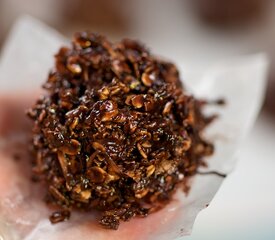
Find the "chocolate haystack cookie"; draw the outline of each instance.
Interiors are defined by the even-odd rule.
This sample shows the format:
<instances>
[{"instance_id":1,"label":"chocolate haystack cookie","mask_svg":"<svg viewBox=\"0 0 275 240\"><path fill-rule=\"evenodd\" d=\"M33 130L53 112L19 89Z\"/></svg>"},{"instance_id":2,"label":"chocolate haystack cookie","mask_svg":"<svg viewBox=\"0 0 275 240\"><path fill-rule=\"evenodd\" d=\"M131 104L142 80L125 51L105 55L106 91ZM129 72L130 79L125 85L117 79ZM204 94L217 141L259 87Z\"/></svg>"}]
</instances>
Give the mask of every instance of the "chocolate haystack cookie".
<instances>
[{"instance_id":1,"label":"chocolate haystack cookie","mask_svg":"<svg viewBox=\"0 0 275 240\"><path fill-rule=\"evenodd\" d=\"M186 92L180 81L178 70L173 64L155 57L142 45L135 41L126 39L116 44L111 43L103 36L91 33L83 32L75 35L71 48L62 47L56 57L55 69L50 73L47 82L43 85L47 93L37 101L28 114L34 120L33 135L33 146L35 157L33 164L33 172L36 180L42 181L47 188L47 195L46 199L49 204L59 206L61 210L53 214L50 218L53 223L69 218L71 210L76 209L87 211L93 209L99 210L102 214L99 223L108 228L117 229L121 220L126 221L135 216L145 216L163 206L169 201L180 183L186 185L190 176L194 175L198 167L205 164L204 157L213 154L213 145L202 138L202 132L211 119L203 115L201 109L206 102L197 100Z\"/></svg>"}]
</instances>

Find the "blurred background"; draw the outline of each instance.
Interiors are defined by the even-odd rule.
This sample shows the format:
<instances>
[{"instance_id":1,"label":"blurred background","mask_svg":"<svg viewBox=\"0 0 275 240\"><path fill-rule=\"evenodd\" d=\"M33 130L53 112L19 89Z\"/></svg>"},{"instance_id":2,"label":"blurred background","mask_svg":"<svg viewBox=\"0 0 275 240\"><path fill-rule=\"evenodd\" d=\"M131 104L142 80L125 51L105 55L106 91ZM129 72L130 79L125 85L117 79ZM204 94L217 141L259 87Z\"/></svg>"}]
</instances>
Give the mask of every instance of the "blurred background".
<instances>
[{"instance_id":1,"label":"blurred background","mask_svg":"<svg viewBox=\"0 0 275 240\"><path fill-rule=\"evenodd\" d=\"M194 231L190 239L275 239L275 95L275 1L268 0L137 0L21 0L0 0L0 50L10 29L17 18L23 14L28 14L45 22L59 31L70 39L75 31L88 30L94 31L107 35L110 39L115 40L125 37L140 39L156 53L166 57L186 68L194 68L200 72L205 70L215 62L233 56L264 51L269 54L271 61L267 91L263 109L251 133L241 150L238 164L235 171L227 178L209 208L203 211L195 222Z\"/></svg>"}]
</instances>

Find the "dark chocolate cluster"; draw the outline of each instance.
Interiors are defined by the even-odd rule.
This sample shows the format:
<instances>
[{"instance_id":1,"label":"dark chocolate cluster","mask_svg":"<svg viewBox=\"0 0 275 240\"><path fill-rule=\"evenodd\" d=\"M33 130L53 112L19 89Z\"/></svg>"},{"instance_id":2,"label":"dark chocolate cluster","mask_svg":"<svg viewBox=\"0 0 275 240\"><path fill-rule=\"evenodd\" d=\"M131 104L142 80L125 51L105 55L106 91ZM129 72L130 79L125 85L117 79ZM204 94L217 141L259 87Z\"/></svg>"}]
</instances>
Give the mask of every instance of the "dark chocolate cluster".
<instances>
[{"instance_id":1,"label":"dark chocolate cluster","mask_svg":"<svg viewBox=\"0 0 275 240\"><path fill-rule=\"evenodd\" d=\"M39 99L29 113L34 122L33 133L33 147L35 158L33 162L33 172L36 180L42 181L47 188L47 202L60 207L60 211L53 213L50 219L54 222L65 220L73 209L90 210L99 210L102 214L101 225L117 230L120 220L126 221L135 216L145 216L161 207L170 200L179 183L186 184L188 178L196 173L198 166L205 164L204 157L212 154L214 146L201 137L202 132L210 120L202 114L201 109L206 102L197 100L186 92L180 81L177 68L171 63L155 57L140 43L127 39L115 44L111 43L103 36L91 33L83 32L76 34L71 47L63 47L55 57L56 61L55 68L50 74L44 86L47 93Z\"/></svg>"}]
</instances>

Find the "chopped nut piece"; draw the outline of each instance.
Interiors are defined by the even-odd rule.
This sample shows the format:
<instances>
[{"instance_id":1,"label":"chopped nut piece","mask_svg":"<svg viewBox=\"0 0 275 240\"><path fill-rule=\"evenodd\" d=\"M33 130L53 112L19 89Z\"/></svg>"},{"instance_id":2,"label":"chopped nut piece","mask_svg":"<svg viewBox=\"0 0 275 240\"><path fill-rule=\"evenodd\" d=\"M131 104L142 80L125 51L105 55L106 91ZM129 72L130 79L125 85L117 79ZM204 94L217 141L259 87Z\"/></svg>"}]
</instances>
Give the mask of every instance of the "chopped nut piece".
<instances>
[{"instance_id":1,"label":"chopped nut piece","mask_svg":"<svg viewBox=\"0 0 275 240\"><path fill-rule=\"evenodd\" d=\"M69 202L65 197L58 189L53 186L50 186L49 189L49 193L59 202L63 205L63 204L68 205L69 205Z\"/></svg>"},{"instance_id":2,"label":"chopped nut piece","mask_svg":"<svg viewBox=\"0 0 275 240\"><path fill-rule=\"evenodd\" d=\"M81 192L81 185L80 184L76 185L73 189L73 191L77 193L78 194L82 193Z\"/></svg>"},{"instance_id":3,"label":"chopped nut piece","mask_svg":"<svg viewBox=\"0 0 275 240\"><path fill-rule=\"evenodd\" d=\"M105 151L105 147L101 144L97 142L93 142L92 145L95 150L99 150L103 152Z\"/></svg>"},{"instance_id":4,"label":"chopped nut piece","mask_svg":"<svg viewBox=\"0 0 275 240\"><path fill-rule=\"evenodd\" d=\"M143 72L141 79L144 85L148 87L150 87L152 84L154 79L153 79L152 75L149 75L149 74L145 72L144 74Z\"/></svg>"},{"instance_id":5,"label":"chopped nut piece","mask_svg":"<svg viewBox=\"0 0 275 240\"><path fill-rule=\"evenodd\" d=\"M110 91L109 90L106 86L104 87L103 88L99 90L99 96L101 100L105 100L108 99L108 98Z\"/></svg>"},{"instance_id":6,"label":"chopped nut piece","mask_svg":"<svg viewBox=\"0 0 275 240\"><path fill-rule=\"evenodd\" d=\"M155 166L153 165L149 165L151 166L147 167L147 177L150 177L155 171Z\"/></svg>"},{"instance_id":7,"label":"chopped nut piece","mask_svg":"<svg viewBox=\"0 0 275 240\"><path fill-rule=\"evenodd\" d=\"M80 65L79 64L69 63L68 62L67 66L70 71L75 74L80 74L82 71L82 69Z\"/></svg>"},{"instance_id":8,"label":"chopped nut piece","mask_svg":"<svg viewBox=\"0 0 275 240\"><path fill-rule=\"evenodd\" d=\"M89 169L88 170L87 172L89 180L94 183L103 183L107 176L106 170L105 172L102 168L98 167L93 167Z\"/></svg>"},{"instance_id":9,"label":"chopped nut piece","mask_svg":"<svg viewBox=\"0 0 275 240\"><path fill-rule=\"evenodd\" d=\"M90 199L91 195L91 191L89 190L84 190L83 192L82 190L80 194L82 199L86 200Z\"/></svg>"},{"instance_id":10,"label":"chopped nut piece","mask_svg":"<svg viewBox=\"0 0 275 240\"><path fill-rule=\"evenodd\" d=\"M149 148L153 145L148 141L147 141L141 144L143 146L141 147Z\"/></svg>"},{"instance_id":11,"label":"chopped nut piece","mask_svg":"<svg viewBox=\"0 0 275 240\"><path fill-rule=\"evenodd\" d=\"M79 153L81 149L81 145L80 142L74 139L71 139L68 144L67 144L60 148L63 153L70 155L75 155Z\"/></svg>"},{"instance_id":12,"label":"chopped nut piece","mask_svg":"<svg viewBox=\"0 0 275 240\"><path fill-rule=\"evenodd\" d=\"M117 108L116 110L114 110L107 112L104 113L102 118L101 121L103 122L112 120L113 118L117 116L119 112L118 112Z\"/></svg>"},{"instance_id":13,"label":"chopped nut piece","mask_svg":"<svg viewBox=\"0 0 275 240\"><path fill-rule=\"evenodd\" d=\"M108 183L112 181L118 180L119 178L119 176L117 175L112 175L108 174L106 178L106 183Z\"/></svg>"},{"instance_id":14,"label":"chopped nut piece","mask_svg":"<svg viewBox=\"0 0 275 240\"><path fill-rule=\"evenodd\" d=\"M190 148L192 144L191 140L189 139L185 141L183 141L183 148L182 146L183 151L188 151Z\"/></svg>"},{"instance_id":15,"label":"chopped nut piece","mask_svg":"<svg viewBox=\"0 0 275 240\"><path fill-rule=\"evenodd\" d=\"M163 110L163 114L165 115L170 113L173 103L171 100L169 103L168 101L165 105L165 106Z\"/></svg>"},{"instance_id":16,"label":"chopped nut piece","mask_svg":"<svg viewBox=\"0 0 275 240\"><path fill-rule=\"evenodd\" d=\"M140 82L138 81L133 81L130 85L131 90L132 89L136 89L139 85L140 87Z\"/></svg>"},{"instance_id":17,"label":"chopped nut piece","mask_svg":"<svg viewBox=\"0 0 275 240\"><path fill-rule=\"evenodd\" d=\"M146 112L151 111L154 109L154 102L152 101L147 101L144 103L145 109Z\"/></svg>"},{"instance_id":18,"label":"chopped nut piece","mask_svg":"<svg viewBox=\"0 0 275 240\"><path fill-rule=\"evenodd\" d=\"M143 96L141 95L137 95L131 98L132 102L132 103L135 108L141 108L143 106L144 102Z\"/></svg>"},{"instance_id":19,"label":"chopped nut piece","mask_svg":"<svg viewBox=\"0 0 275 240\"><path fill-rule=\"evenodd\" d=\"M147 158L147 156L145 152L140 144L141 143L137 143L137 147L140 154L141 154L143 158Z\"/></svg>"},{"instance_id":20,"label":"chopped nut piece","mask_svg":"<svg viewBox=\"0 0 275 240\"><path fill-rule=\"evenodd\" d=\"M143 189L142 191L138 191L135 193L135 197L139 199L143 198L147 193L148 193L149 189Z\"/></svg>"},{"instance_id":21,"label":"chopped nut piece","mask_svg":"<svg viewBox=\"0 0 275 240\"><path fill-rule=\"evenodd\" d=\"M77 117L75 118L74 119L71 125L70 124L70 128L71 130L75 129L75 128L78 124L79 123L79 119Z\"/></svg>"},{"instance_id":22,"label":"chopped nut piece","mask_svg":"<svg viewBox=\"0 0 275 240\"><path fill-rule=\"evenodd\" d=\"M132 101L132 98L135 96L133 95L128 95L126 98L125 102L127 105L131 105Z\"/></svg>"},{"instance_id":23,"label":"chopped nut piece","mask_svg":"<svg viewBox=\"0 0 275 240\"><path fill-rule=\"evenodd\" d=\"M58 154L58 159L63 173L64 177L66 177L68 172L68 164L65 156L64 153L59 151Z\"/></svg>"},{"instance_id":24,"label":"chopped nut piece","mask_svg":"<svg viewBox=\"0 0 275 240\"><path fill-rule=\"evenodd\" d=\"M70 212L65 210L63 210L61 211L53 212L51 216L50 215L50 220L52 224L53 224L67 220L70 218Z\"/></svg>"},{"instance_id":25,"label":"chopped nut piece","mask_svg":"<svg viewBox=\"0 0 275 240\"><path fill-rule=\"evenodd\" d=\"M171 160L162 160L157 170L156 169L156 174L160 174L165 172L169 172L167 173L172 174L175 170L175 165L174 165L175 163Z\"/></svg>"}]
</instances>

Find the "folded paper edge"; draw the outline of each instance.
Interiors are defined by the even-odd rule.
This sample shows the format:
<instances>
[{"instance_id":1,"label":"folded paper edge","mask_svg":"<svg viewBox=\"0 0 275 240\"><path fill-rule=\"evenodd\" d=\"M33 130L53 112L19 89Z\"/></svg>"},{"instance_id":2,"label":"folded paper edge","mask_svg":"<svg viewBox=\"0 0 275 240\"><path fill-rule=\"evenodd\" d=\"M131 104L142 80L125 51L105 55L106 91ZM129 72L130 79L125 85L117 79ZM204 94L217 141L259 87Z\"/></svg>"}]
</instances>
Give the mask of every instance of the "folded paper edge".
<instances>
[{"instance_id":1,"label":"folded paper edge","mask_svg":"<svg viewBox=\"0 0 275 240\"><path fill-rule=\"evenodd\" d=\"M38 29L42 28L45 29L57 38L65 40L63 41L68 43L68 39L56 30L38 19L26 14L19 17L15 20L6 38L2 47L2 49L0 52L0 72L2 67L2 63L4 60L4 58L9 50L12 44L11 45L12 40L21 29L28 28Z\"/></svg>"}]
</instances>

